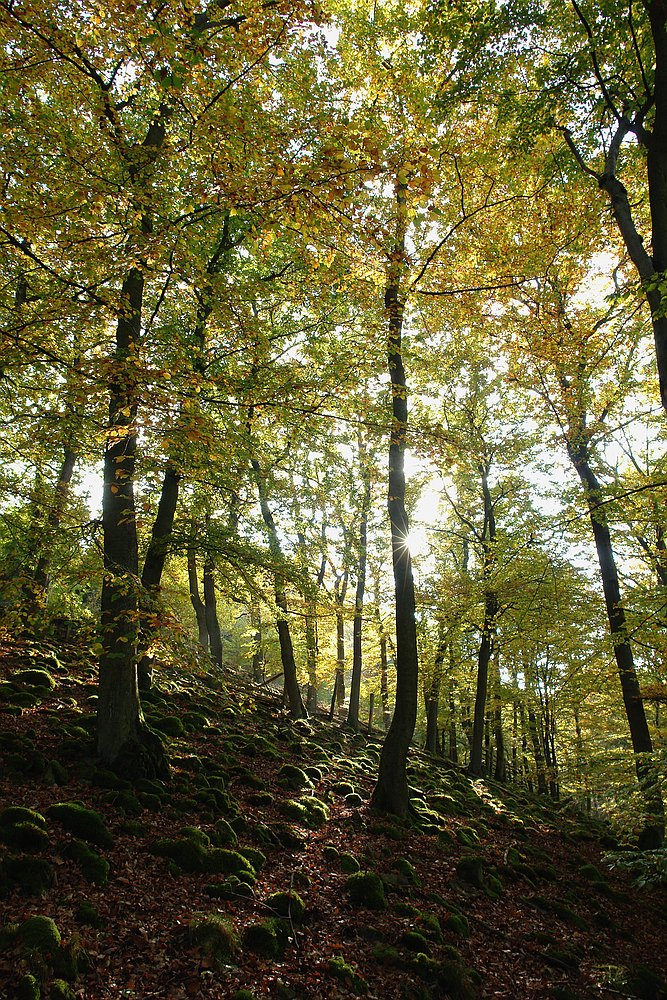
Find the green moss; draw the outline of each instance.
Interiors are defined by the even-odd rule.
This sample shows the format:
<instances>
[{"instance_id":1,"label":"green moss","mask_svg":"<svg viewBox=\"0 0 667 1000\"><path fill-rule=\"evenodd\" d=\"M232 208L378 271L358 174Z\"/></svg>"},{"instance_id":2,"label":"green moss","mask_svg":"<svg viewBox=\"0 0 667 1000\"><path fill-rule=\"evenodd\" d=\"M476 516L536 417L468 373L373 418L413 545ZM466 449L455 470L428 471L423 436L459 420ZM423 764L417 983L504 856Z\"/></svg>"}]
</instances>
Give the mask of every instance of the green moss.
<instances>
[{"instance_id":1,"label":"green moss","mask_svg":"<svg viewBox=\"0 0 667 1000\"><path fill-rule=\"evenodd\" d=\"M417 920L418 928L428 939L438 943L442 942L442 931L440 921L436 915L426 912L422 912L418 914Z\"/></svg>"},{"instance_id":2,"label":"green moss","mask_svg":"<svg viewBox=\"0 0 667 1000\"><path fill-rule=\"evenodd\" d=\"M39 984L36 978L30 974L25 974L20 979L17 985L17 1000L40 1000L41 992Z\"/></svg>"},{"instance_id":3,"label":"green moss","mask_svg":"<svg viewBox=\"0 0 667 1000\"><path fill-rule=\"evenodd\" d=\"M338 859L339 867L342 872L348 874L353 874L360 871L360 863L351 853L341 853Z\"/></svg>"},{"instance_id":4,"label":"green moss","mask_svg":"<svg viewBox=\"0 0 667 1000\"><path fill-rule=\"evenodd\" d=\"M46 860L32 857L16 856L6 856L0 863L0 885L7 889L18 888L24 896L40 896L54 884L54 871L52 865Z\"/></svg>"},{"instance_id":5,"label":"green moss","mask_svg":"<svg viewBox=\"0 0 667 1000\"><path fill-rule=\"evenodd\" d=\"M272 909L278 916L290 920L294 923L299 923L303 920L306 909L304 901L298 893L292 892L279 891L268 896L265 901L266 905Z\"/></svg>"},{"instance_id":6,"label":"green moss","mask_svg":"<svg viewBox=\"0 0 667 1000\"><path fill-rule=\"evenodd\" d=\"M353 966L348 963L340 956L327 959L326 966L327 971L330 975L344 983L356 995L360 995L365 994L368 990L368 983L358 972Z\"/></svg>"},{"instance_id":7,"label":"green moss","mask_svg":"<svg viewBox=\"0 0 667 1000\"><path fill-rule=\"evenodd\" d=\"M19 823L28 823L46 830L46 820L44 816L35 810L20 806L8 806L0 811L0 828L4 828L8 826L13 826Z\"/></svg>"},{"instance_id":8,"label":"green moss","mask_svg":"<svg viewBox=\"0 0 667 1000\"><path fill-rule=\"evenodd\" d=\"M632 993L641 1000L659 1000L667 995L667 982L659 973L647 966L635 963L628 968L626 979L627 985Z\"/></svg>"},{"instance_id":9,"label":"green moss","mask_svg":"<svg viewBox=\"0 0 667 1000\"><path fill-rule=\"evenodd\" d=\"M354 785L347 781L337 781L331 786L331 790L338 795L344 796L355 792Z\"/></svg>"},{"instance_id":10,"label":"green moss","mask_svg":"<svg viewBox=\"0 0 667 1000\"><path fill-rule=\"evenodd\" d=\"M464 846L469 847L473 847L479 845L480 839L477 833L473 828L466 826L461 826L457 828L456 833L457 840Z\"/></svg>"},{"instance_id":11,"label":"green moss","mask_svg":"<svg viewBox=\"0 0 667 1000\"><path fill-rule=\"evenodd\" d=\"M457 874L462 881L479 888L483 888L484 884L484 859L478 855L464 855L457 863L456 868Z\"/></svg>"},{"instance_id":12,"label":"green moss","mask_svg":"<svg viewBox=\"0 0 667 1000\"><path fill-rule=\"evenodd\" d=\"M204 846L188 838L175 840L167 838L158 841L151 847L151 853L161 857L167 858L173 862L183 871L194 873L207 871L206 866L208 851Z\"/></svg>"},{"instance_id":13,"label":"green moss","mask_svg":"<svg viewBox=\"0 0 667 1000\"><path fill-rule=\"evenodd\" d=\"M409 884L417 886L421 884L414 867L406 858L400 857L394 863L393 868Z\"/></svg>"},{"instance_id":14,"label":"green moss","mask_svg":"<svg viewBox=\"0 0 667 1000\"><path fill-rule=\"evenodd\" d=\"M62 945L55 954L53 960L53 967L55 974L70 982L75 982L78 977L90 967L91 961L89 956L77 936L73 936L68 942Z\"/></svg>"},{"instance_id":15,"label":"green moss","mask_svg":"<svg viewBox=\"0 0 667 1000\"><path fill-rule=\"evenodd\" d=\"M12 683L47 691L52 691L56 685L56 681L48 671L40 669L26 669L14 673L11 677Z\"/></svg>"},{"instance_id":16,"label":"green moss","mask_svg":"<svg viewBox=\"0 0 667 1000\"><path fill-rule=\"evenodd\" d=\"M268 791L258 791L247 796L247 800L250 804L258 806L268 806L272 804L274 800L274 796Z\"/></svg>"},{"instance_id":17,"label":"green moss","mask_svg":"<svg viewBox=\"0 0 667 1000\"><path fill-rule=\"evenodd\" d=\"M204 888L206 893L210 898L231 900L239 898L243 898L250 899L254 897L254 888L246 882L231 874L222 882L211 883Z\"/></svg>"},{"instance_id":18,"label":"green moss","mask_svg":"<svg viewBox=\"0 0 667 1000\"><path fill-rule=\"evenodd\" d=\"M156 717L151 719L151 727L164 735L171 737L177 737L185 734L185 727L179 716L166 716L164 717Z\"/></svg>"},{"instance_id":19,"label":"green moss","mask_svg":"<svg viewBox=\"0 0 667 1000\"><path fill-rule=\"evenodd\" d=\"M425 936L419 932L414 930L408 930L401 937L400 942L402 946L411 951L429 954L430 948L429 943Z\"/></svg>"},{"instance_id":20,"label":"green moss","mask_svg":"<svg viewBox=\"0 0 667 1000\"><path fill-rule=\"evenodd\" d=\"M246 846L238 847L238 853L244 857L250 864L255 871L260 871L265 865L267 861L266 855L261 851L256 848Z\"/></svg>"},{"instance_id":21,"label":"green moss","mask_svg":"<svg viewBox=\"0 0 667 1000\"><path fill-rule=\"evenodd\" d=\"M180 828L179 833L179 838L188 840L204 848L209 848L211 845L211 840L208 834L198 827L188 826Z\"/></svg>"},{"instance_id":22,"label":"green moss","mask_svg":"<svg viewBox=\"0 0 667 1000\"><path fill-rule=\"evenodd\" d=\"M305 850L307 845L307 841L305 837L288 824L277 822L271 828L271 832L281 846L288 850L297 851Z\"/></svg>"},{"instance_id":23,"label":"green moss","mask_svg":"<svg viewBox=\"0 0 667 1000\"><path fill-rule=\"evenodd\" d=\"M360 872L350 875L345 884L345 890L353 904L367 907L373 909L385 909L387 905L383 883L379 876L373 871Z\"/></svg>"},{"instance_id":24,"label":"green moss","mask_svg":"<svg viewBox=\"0 0 667 1000\"><path fill-rule=\"evenodd\" d=\"M468 938L470 935L470 929L467 919L463 914L457 913L450 913L445 920L445 927L455 934L461 937Z\"/></svg>"},{"instance_id":25,"label":"green moss","mask_svg":"<svg viewBox=\"0 0 667 1000\"><path fill-rule=\"evenodd\" d=\"M279 770L277 774L277 780L283 786L295 791L305 787L310 787L312 783L304 771L300 768L294 765L288 763L283 765Z\"/></svg>"},{"instance_id":26,"label":"green moss","mask_svg":"<svg viewBox=\"0 0 667 1000\"><path fill-rule=\"evenodd\" d=\"M308 813L303 803L293 799L289 799L279 803L277 808L280 813L286 817L305 826L308 820Z\"/></svg>"},{"instance_id":27,"label":"green moss","mask_svg":"<svg viewBox=\"0 0 667 1000\"><path fill-rule=\"evenodd\" d=\"M551 913L558 917L562 921L576 927L581 930L589 930L589 925L586 921L560 900L547 898L542 896L533 896L525 899L525 902L544 912Z\"/></svg>"},{"instance_id":28,"label":"green moss","mask_svg":"<svg viewBox=\"0 0 667 1000\"><path fill-rule=\"evenodd\" d=\"M37 952L44 956L52 956L61 945L61 936L57 926L52 918L42 915L36 915L29 918L20 925L18 932L19 939L24 947L29 951Z\"/></svg>"},{"instance_id":29,"label":"green moss","mask_svg":"<svg viewBox=\"0 0 667 1000\"><path fill-rule=\"evenodd\" d=\"M49 842L48 832L42 827L30 822L18 822L0 828L0 840L10 847L28 851L37 851L45 849Z\"/></svg>"},{"instance_id":30,"label":"green moss","mask_svg":"<svg viewBox=\"0 0 667 1000\"><path fill-rule=\"evenodd\" d=\"M74 991L68 983L62 979L55 979L51 982L50 991L50 1000L76 1000L76 995Z\"/></svg>"},{"instance_id":31,"label":"green moss","mask_svg":"<svg viewBox=\"0 0 667 1000\"><path fill-rule=\"evenodd\" d=\"M205 862L205 871L212 873L220 873L235 876L251 885L256 881L256 872L248 859L238 852L221 848L214 848L208 852Z\"/></svg>"},{"instance_id":32,"label":"green moss","mask_svg":"<svg viewBox=\"0 0 667 1000\"><path fill-rule=\"evenodd\" d=\"M82 926L89 926L95 928L101 928L105 926L105 920L99 914L94 904L88 900L82 900L77 906L74 913L75 920Z\"/></svg>"},{"instance_id":33,"label":"green moss","mask_svg":"<svg viewBox=\"0 0 667 1000\"><path fill-rule=\"evenodd\" d=\"M102 857L85 842L76 839L63 846L62 851L64 856L76 862L85 877L91 882L101 886L106 885L109 879L110 865L108 861Z\"/></svg>"},{"instance_id":34,"label":"green moss","mask_svg":"<svg viewBox=\"0 0 667 1000\"><path fill-rule=\"evenodd\" d=\"M361 796L355 792L352 792L345 795L344 800L347 806L354 808L358 808L363 805L363 800Z\"/></svg>"},{"instance_id":35,"label":"green moss","mask_svg":"<svg viewBox=\"0 0 667 1000\"><path fill-rule=\"evenodd\" d=\"M288 938L288 932L284 921L278 918L268 918L261 921L252 923L246 927L243 933L243 944L256 953L268 958L280 958L286 946Z\"/></svg>"},{"instance_id":36,"label":"green moss","mask_svg":"<svg viewBox=\"0 0 667 1000\"><path fill-rule=\"evenodd\" d=\"M373 957L379 964L390 966L398 966L402 964L402 957L399 951L394 947L385 943L379 943L373 946L372 953Z\"/></svg>"},{"instance_id":37,"label":"green moss","mask_svg":"<svg viewBox=\"0 0 667 1000\"><path fill-rule=\"evenodd\" d=\"M82 802L73 801L53 804L47 810L47 815L61 823L65 829L82 839L106 847L113 847L113 838L102 816L94 810L86 807Z\"/></svg>"},{"instance_id":38,"label":"green moss","mask_svg":"<svg viewBox=\"0 0 667 1000\"><path fill-rule=\"evenodd\" d=\"M338 861L340 854L338 848L333 845L325 845L322 852L324 860L329 864L334 864Z\"/></svg>"},{"instance_id":39,"label":"green moss","mask_svg":"<svg viewBox=\"0 0 667 1000\"><path fill-rule=\"evenodd\" d=\"M231 996L230 1000L256 1000L256 996L251 990L241 989L234 992Z\"/></svg>"},{"instance_id":40,"label":"green moss","mask_svg":"<svg viewBox=\"0 0 667 1000\"><path fill-rule=\"evenodd\" d=\"M190 944L199 948L209 957L219 964L223 964L233 957L239 948L240 941L239 936L231 921L219 914L194 915L188 929L188 936Z\"/></svg>"}]
</instances>

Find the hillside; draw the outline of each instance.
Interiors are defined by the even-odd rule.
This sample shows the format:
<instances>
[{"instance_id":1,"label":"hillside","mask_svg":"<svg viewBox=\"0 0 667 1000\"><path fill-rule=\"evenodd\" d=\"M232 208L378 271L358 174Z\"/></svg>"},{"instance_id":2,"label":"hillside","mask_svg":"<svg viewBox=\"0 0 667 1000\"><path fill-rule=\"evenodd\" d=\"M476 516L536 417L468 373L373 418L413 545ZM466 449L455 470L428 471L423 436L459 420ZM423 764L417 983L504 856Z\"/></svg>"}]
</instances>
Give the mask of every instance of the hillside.
<instances>
[{"instance_id":1,"label":"hillside","mask_svg":"<svg viewBox=\"0 0 667 1000\"><path fill-rule=\"evenodd\" d=\"M0 651L0 836L5 848L0 868L0 997L9 998L237 998L421 1000L428 998L657 998L667 995L667 889L636 887L625 872L610 869L603 858L614 842L578 815L490 783L471 783L460 771L415 750L412 767L416 814L405 822L374 814L367 807L379 752L378 740L346 734L326 721L292 724L281 716L275 699L226 675L222 684L170 672L145 702L146 716L168 741L173 778L167 783L145 780L132 783L96 766L94 755L95 668L91 656L72 644L53 649L3 636Z\"/></svg>"}]
</instances>

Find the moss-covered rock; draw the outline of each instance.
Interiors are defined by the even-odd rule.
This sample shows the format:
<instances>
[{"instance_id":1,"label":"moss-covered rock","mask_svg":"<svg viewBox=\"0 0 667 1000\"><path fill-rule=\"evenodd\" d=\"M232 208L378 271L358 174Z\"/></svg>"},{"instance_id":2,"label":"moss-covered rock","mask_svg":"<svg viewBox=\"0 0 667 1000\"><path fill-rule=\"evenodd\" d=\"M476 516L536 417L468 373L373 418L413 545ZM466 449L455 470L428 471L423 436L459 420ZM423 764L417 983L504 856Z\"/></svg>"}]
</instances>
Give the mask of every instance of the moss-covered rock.
<instances>
[{"instance_id":1,"label":"moss-covered rock","mask_svg":"<svg viewBox=\"0 0 667 1000\"><path fill-rule=\"evenodd\" d=\"M17 986L17 1000L40 1000L41 996L41 992L39 982L33 975L28 973L22 976L19 980Z\"/></svg>"},{"instance_id":2,"label":"moss-covered rock","mask_svg":"<svg viewBox=\"0 0 667 1000\"><path fill-rule=\"evenodd\" d=\"M265 865L267 861L267 857L263 852L256 848L248 846L238 847L238 853L245 858L256 872L260 871Z\"/></svg>"},{"instance_id":3,"label":"moss-covered rock","mask_svg":"<svg viewBox=\"0 0 667 1000\"><path fill-rule=\"evenodd\" d=\"M385 909L387 904L383 882L379 875L372 871L360 871L350 876L345 882L345 890L351 902L356 905L363 906L373 909Z\"/></svg>"},{"instance_id":4,"label":"moss-covered rock","mask_svg":"<svg viewBox=\"0 0 667 1000\"><path fill-rule=\"evenodd\" d=\"M418 931L414 930L408 930L402 934L400 941L401 945L410 951L418 953L423 953L428 955L430 952L430 944L426 937Z\"/></svg>"},{"instance_id":5,"label":"moss-covered rock","mask_svg":"<svg viewBox=\"0 0 667 1000\"><path fill-rule=\"evenodd\" d=\"M234 957L239 948L240 942L239 934L231 921L218 913L212 914L198 914L192 917L188 929L188 938L189 944L198 948L211 959L218 964L224 964Z\"/></svg>"},{"instance_id":6,"label":"moss-covered rock","mask_svg":"<svg viewBox=\"0 0 667 1000\"><path fill-rule=\"evenodd\" d=\"M19 823L29 823L46 831L46 819L42 814L35 810L21 806L8 806L0 811L0 830L9 826L13 826Z\"/></svg>"},{"instance_id":7,"label":"moss-covered rock","mask_svg":"<svg viewBox=\"0 0 667 1000\"><path fill-rule=\"evenodd\" d=\"M95 928L101 928L105 926L106 921L100 915L94 904L88 900L82 900L77 906L74 912L74 917L77 923L83 926L89 926Z\"/></svg>"},{"instance_id":8,"label":"moss-covered rock","mask_svg":"<svg viewBox=\"0 0 667 1000\"><path fill-rule=\"evenodd\" d=\"M338 858L338 864L341 871L347 874L353 874L360 871L361 865L355 856L350 853L341 853Z\"/></svg>"},{"instance_id":9,"label":"moss-covered rock","mask_svg":"<svg viewBox=\"0 0 667 1000\"><path fill-rule=\"evenodd\" d=\"M185 727L180 717L171 715L173 716L155 717L151 719L151 727L164 735L171 737L177 737L185 734Z\"/></svg>"},{"instance_id":10,"label":"moss-covered rock","mask_svg":"<svg viewBox=\"0 0 667 1000\"><path fill-rule=\"evenodd\" d=\"M10 847L26 851L38 851L43 850L49 845L49 834L44 828L31 822L16 822L16 823L0 827L0 840Z\"/></svg>"},{"instance_id":11,"label":"moss-covered rock","mask_svg":"<svg viewBox=\"0 0 667 1000\"><path fill-rule=\"evenodd\" d=\"M78 801L56 803L49 806L46 812L49 817L58 821L67 830L83 840L105 847L113 847L113 838L101 814Z\"/></svg>"},{"instance_id":12,"label":"moss-covered rock","mask_svg":"<svg viewBox=\"0 0 667 1000\"><path fill-rule=\"evenodd\" d=\"M306 910L305 903L299 894L295 892L278 891L268 896L265 901L266 905L269 907L280 917L291 920L295 924L299 923L303 920Z\"/></svg>"},{"instance_id":13,"label":"moss-covered rock","mask_svg":"<svg viewBox=\"0 0 667 1000\"><path fill-rule=\"evenodd\" d=\"M456 866L457 875L463 881L478 888L484 888L484 869L485 863L484 858L479 855L466 854L459 859Z\"/></svg>"},{"instance_id":14,"label":"moss-covered rock","mask_svg":"<svg viewBox=\"0 0 667 1000\"><path fill-rule=\"evenodd\" d=\"M0 860L0 895L5 894L9 889L18 888L24 896L39 896L46 892L54 883L54 873L53 866L47 860L26 856L13 856L9 855Z\"/></svg>"},{"instance_id":15,"label":"moss-covered rock","mask_svg":"<svg viewBox=\"0 0 667 1000\"><path fill-rule=\"evenodd\" d=\"M445 927L450 931L460 937L467 938L470 936L470 930L467 918L462 913L450 913L445 920Z\"/></svg>"},{"instance_id":16,"label":"moss-covered rock","mask_svg":"<svg viewBox=\"0 0 667 1000\"><path fill-rule=\"evenodd\" d=\"M93 849L84 841L75 839L62 846L62 854L76 863L85 877L94 884L102 886L108 883L110 871L110 863Z\"/></svg>"},{"instance_id":17,"label":"moss-covered rock","mask_svg":"<svg viewBox=\"0 0 667 1000\"><path fill-rule=\"evenodd\" d=\"M70 985L63 979L57 978L52 981L50 987L50 1000L77 1000L76 994Z\"/></svg>"},{"instance_id":18,"label":"moss-covered rock","mask_svg":"<svg viewBox=\"0 0 667 1000\"><path fill-rule=\"evenodd\" d=\"M310 787L312 783L306 774L304 770L292 764L287 763L280 768L277 774L277 779L280 784L289 789L296 791L306 787Z\"/></svg>"},{"instance_id":19,"label":"moss-covered rock","mask_svg":"<svg viewBox=\"0 0 667 1000\"><path fill-rule=\"evenodd\" d=\"M368 982L361 976L357 970L340 956L336 956L328 959L325 966L328 974L342 982L353 992L355 996L362 995L368 992Z\"/></svg>"},{"instance_id":20,"label":"moss-covered rock","mask_svg":"<svg viewBox=\"0 0 667 1000\"><path fill-rule=\"evenodd\" d=\"M26 669L15 672L11 676L11 683L48 692L54 690L56 686L56 682L52 675L47 670L41 669Z\"/></svg>"},{"instance_id":21,"label":"moss-covered rock","mask_svg":"<svg viewBox=\"0 0 667 1000\"><path fill-rule=\"evenodd\" d=\"M18 938L26 950L38 953L44 957L50 957L54 955L61 945L61 934L54 920L48 916L40 915L30 917L19 926L18 933Z\"/></svg>"},{"instance_id":22,"label":"moss-covered rock","mask_svg":"<svg viewBox=\"0 0 667 1000\"><path fill-rule=\"evenodd\" d=\"M267 958L280 958L283 954L289 937L286 922L277 918L269 918L249 924L243 932L243 945L253 951Z\"/></svg>"}]
</instances>

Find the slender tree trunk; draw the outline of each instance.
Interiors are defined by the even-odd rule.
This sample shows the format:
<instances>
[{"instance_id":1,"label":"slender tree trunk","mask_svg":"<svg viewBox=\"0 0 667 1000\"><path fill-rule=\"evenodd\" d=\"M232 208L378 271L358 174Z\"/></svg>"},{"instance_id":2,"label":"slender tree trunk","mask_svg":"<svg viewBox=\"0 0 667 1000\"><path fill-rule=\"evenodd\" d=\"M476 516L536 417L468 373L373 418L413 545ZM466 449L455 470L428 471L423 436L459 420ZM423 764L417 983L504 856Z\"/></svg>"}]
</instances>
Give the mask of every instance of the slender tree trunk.
<instances>
[{"instance_id":1,"label":"slender tree trunk","mask_svg":"<svg viewBox=\"0 0 667 1000\"><path fill-rule=\"evenodd\" d=\"M220 627L217 614L217 600L215 586L215 567L212 555L208 552L205 557L203 568L203 589L206 627L208 635L210 656L213 663L218 669L222 669L222 643Z\"/></svg>"},{"instance_id":2,"label":"slender tree trunk","mask_svg":"<svg viewBox=\"0 0 667 1000\"><path fill-rule=\"evenodd\" d=\"M408 424L408 393L402 355L402 332L404 304L400 295L400 278L405 265L406 200L407 184L398 180L396 186L397 212L396 240L392 255L385 295L385 306L388 317L388 367L392 390L392 423L389 452L388 507L391 531L396 617L396 659L397 685L395 710L381 753L377 783L372 794L374 808L404 816L409 810L409 788L406 770L408 753L416 722L418 702L418 655L415 610L415 595L409 541L409 524L405 506L405 449Z\"/></svg>"},{"instance_id":3,"label":"slender tree trunk","mask_svg":"<svg viewBox=\"0 0 667 1000\"><path fill-rule=\"evenodd\" d=\"M472 776L480 776L484 773L482 744L483 740L488 687L489 666L493 652L497 616L499 608L497 595L491 581L495 564L495 547L496 530L494 510L492 499L488 484L488 467L481 470L482 488L484 504L484 528L482 538L483 560L482 574L484 583L484 616L479 650L470 762L468 766L468 773Z\"/></svg>"},{"instance_id":4,"label":"slender tree trunk","mask_svg":"<svg viewBox=\"0 0 667 1000\"><path fill-rule=\"evenodd\" d=\"M439 751L438 728L439 705L441 684L444 670L444 661L448 643L441 633L435 656L433 669L430 681L425 692L426 710L426 733L425 750L436 755Z\"/></svg>"},{"instance_id":5,"label":"slender tree trunk","mask_svg":"<svg viewBox=\"0 0 667 1000\"><path fill-rule=\"evenodd\" d=\"M343 610L348 580L348 570L346 569L342 577L337 576L334 589L336 609L337 662L335 684L335 703L338 710L342 709L345 699L345 639Z\"/></svg>"},{"instance_id":6,"label":"slender tree trunk","mask_svg":"<svg viewBox=\"0 0 667 1000\"><path fill-rule=\"evenodd\" d=\"M366 578L367 550L367 529L371 495L371 485L370 464L361 440L359 440L359 452L364 486L359 527L359 551L357 569L357 582L355 596L355 609L353 623L353 661L348 712L346 725L356 732L359 727L359 712L362 666L362 647L363 613Z\"/></svg>"},{"instance_id":7,"label":"slender tree trunk","mask_svg":"<svg viewBox=\"0 0 667 1000\"><path fill-rule=\"evenodd\" d=\"M664 808L655 764L653 760L653 748L630 643L610 533L604 508L601 503L601 487L590 465L586 446L568 443L568 453L583 486L597 552L609 625L635 760L636 772L647 811L647 822L640 838L641 846L645 849L660 847L664 838Z\"/></svg>"},{"instance_id":8,"label":"slender tree trunk","mask_svg":"<svg viewBox=\"0 0 667 1000\"><path fill-rule=\"evenodd\" d=\"M260 683L264 680L265 674L265 659L262 642L262 625L260 608L257 602L253 601L251 605L250 612L251 625L253 629L252 678L255 683Z\"/></svg>"},{"instance_id":9,"label":"slender tree trunk","mask_svg":"<svg viewBox=\"0 0 667 1000\"><path fill-rule=\"evenodd\" d=\"M538 728L536 715L533 709L529 707L528 712L528 725L532 743L535 762L538 790L538 794L546 794L547 790L547 783L545 771L545 764L543 752L543 747Z\"/></svg>"},{"instance_id":10,"label":"slender tree trunk","mask_svg":"<svg viewBox=\"0 0 667 1000\"><path fill-rule=\"evenodd\" d=\"M252 457L251 463L259 493L260 507L269 538L269 548L275 563L274 574L274 591L277 610L277 620L276 625L279 637L284 678L285 692L288 702L291 717L295 719L307 717L307 712L302 700L289 624L289 611L286 593L281 577L281 568L284 560L277 530L266 496L266 485L260 463Z\"/></svg>"},{"instance_id":11,"label":"slender tree trunk","mask_svg":"<svg viewBox=\"0 0 667 1000\"><path fill-rule=\"evenodd\" d=\"M456 721L455 684L455 661L454 646L451 640L448 645L448 657L449 667L447 680L448 696L449 717L448 724L448 750L447 755L449 760L453 763L458 763L458 751Z\"/></svg>"},{"instance_id":12,"label":"slender tree trunk","mask_svg":"<svg viewBox=\"0 0 667 1000\"><path fill-rule=\"evenodd\" d=\"M40 551L33 577L34 588L40 595L45 595L48 588L50 564L53 550L53 543L59 529L69 493L69 489L77 457L74 451L65 447L53 498L47 518L45 536L41 540Z\"/></svg>"},{"instance_id":13,"label":"slender tree trunk","mask_svg":"<svg viewBox=\"0 0 667 1000\"><path fill-rule=\"evenodd\" d=\"M380 677L383 726L385 732L388 731L391 721L391 714L389 708L388 673L387 640L386 634L382 631L380 635Z\"/></svg>"},{"instance_id":14,"label":"slender tree trunk","mask_svg":"<svg viewBox=\"0 0 667 1000\"><path fill-rule=\"evenodd\" d=\"M505 743L502 722L502 703L500 671L497 653L494 659L494 678L493 711L494 734L496 750L496 756L494 774L494 779L499 782L505 782L507 777L506 768Z\"/></svg>"},{"instance_id":15,"label":"slender tree trunk","mask_svg":"<svg viewBox=\"0 0 667 1000\"><path fill-rule=\"evenodd\" d=\"M206 622L206 609L200 595L196 562L196 553L194 539L194 520L193 523L191 536L188 543L187 556L189 591L190 598L195 614L198 630L198 640L203 649L209 649L208 629Z\"/></svg>"},{"instance_id":16,"label":"slender tree trunk","mask_svg":"<svg viewBox=\"0 0 667 1000\"><path fill-rule=\"evenodd\" d=\"M104 763L113 764L123 748L138 736L142 718L137 684L136 651L138 628L138 555L134 495L134 471L136 452L137 391L131 356L139 344L144 281L140 268L133 268L123 284L121 298L126 305L117 322L116 357L110 390L109 427L104 459L104 479L102 513L104 541L104 574L101 603L101 644L98 710L98 751Z\"/></svg>"}]
</instances>

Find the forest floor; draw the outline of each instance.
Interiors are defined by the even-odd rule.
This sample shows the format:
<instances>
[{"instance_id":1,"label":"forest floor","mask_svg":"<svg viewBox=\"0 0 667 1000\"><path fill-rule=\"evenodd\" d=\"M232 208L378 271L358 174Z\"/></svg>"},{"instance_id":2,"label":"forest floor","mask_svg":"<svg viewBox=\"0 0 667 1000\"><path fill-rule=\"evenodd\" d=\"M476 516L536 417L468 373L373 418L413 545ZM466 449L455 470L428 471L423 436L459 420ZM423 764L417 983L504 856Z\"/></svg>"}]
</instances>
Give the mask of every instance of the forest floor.
<instances>
[{"instance_id":1,"label":"forest floor","mask_svg":"<svg viewBox=\"0 0 667 1000\"><path fill-rule=\"evenodd\" d=\"M416 812L408 822L377 815L368 806L381 744L321 719L292 725L270 696L227 675L213 689L211 679L165 671L144 706L151 725L165 734L171 762L171 780L128 782L98 766L94 753L95 666L90 654L74 645L53 647L0 635L0 860L0 998L107 998L333 1000L362 996L378 1000L533 998L617 1000L621 997L667 997L667 888L638 888L626 872L610 868L605 857L614 841L578 814L492 783L472 782L458 769L415 750L410 770ZM25 922L38 915L55 921L59 942L49 921ZM28 673L47 670L55 685ZM34 817L7 807L36 810ZM67 811L54 804L79 803Z\"/></svg>"}]
</instances>

